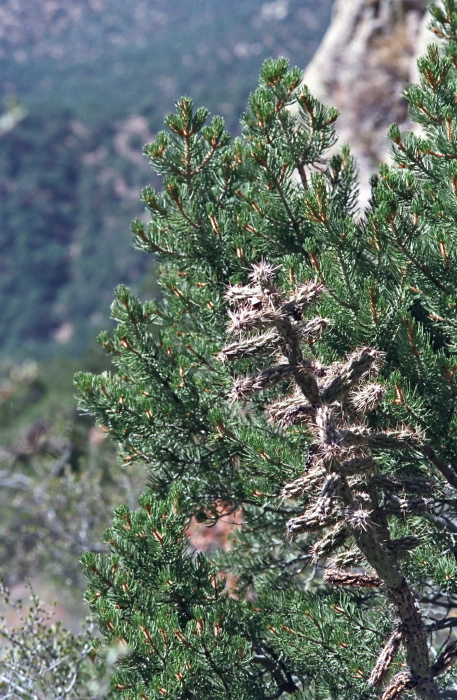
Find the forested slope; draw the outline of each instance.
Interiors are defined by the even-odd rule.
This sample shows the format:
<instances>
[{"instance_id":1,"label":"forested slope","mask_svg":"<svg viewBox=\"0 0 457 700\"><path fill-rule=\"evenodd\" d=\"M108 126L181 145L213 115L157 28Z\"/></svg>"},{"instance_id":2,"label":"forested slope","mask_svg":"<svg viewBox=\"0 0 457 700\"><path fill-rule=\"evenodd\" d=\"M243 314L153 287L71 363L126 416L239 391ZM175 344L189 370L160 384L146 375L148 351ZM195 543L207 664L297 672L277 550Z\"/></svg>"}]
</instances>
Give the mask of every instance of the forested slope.
<instances>
[{"instance_id":1,"label":"forested slope","mask_svg":"<svg viewBox=\"0 0 457 700\"><path fill-rule=\"evenodd\" d=\"M237 115L243 110L264 57L283 54L302 68L311 58L330 19L332 0L325 0L318 5L300 0L279 0L265 3L253 0L232 4L219 0L134 1L127 4L119 0L51 0L6 0L0 8L0 90L7 110L9 100L17 98L27 111L27 117L0 140L0 291L3 301L0 310L0 348L9 355L43 356L51 352L79 352L91 341L109 304L116 284L122 281L138 289L143 281L151 291L151 274L144 272L148 261L134 253L130 243L129 222L141 213L139 191L152 180L149 168L141 153L142 145L151 140L181 94L191 94L196 101L223 115L233 133L239 128Z\"/></svg>"}]
</instances>

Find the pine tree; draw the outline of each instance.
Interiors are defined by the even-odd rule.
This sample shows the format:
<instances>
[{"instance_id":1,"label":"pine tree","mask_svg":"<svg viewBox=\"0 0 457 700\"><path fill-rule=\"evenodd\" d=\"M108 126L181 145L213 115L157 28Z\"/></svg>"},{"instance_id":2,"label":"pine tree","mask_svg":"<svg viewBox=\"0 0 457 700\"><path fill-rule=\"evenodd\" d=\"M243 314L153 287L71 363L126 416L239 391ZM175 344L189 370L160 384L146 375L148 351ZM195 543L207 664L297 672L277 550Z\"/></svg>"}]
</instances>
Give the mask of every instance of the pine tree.
<instances>
[{"instance_id":1,"label":"pine tree","mask_svg":"<svg viewBox=\"0 0 457 700\"><path fill-rule=\"evenodd\" d=\"M106 643L124 647L111 686L122 700L166 698L229 699L287 697L343 700L453 697L456 651L454 610L457 593L457 522L456 357L457 83L457 2L445 0L443 7L431 6L432 28L441 41L419 61L420 84L406 89L410 112L422 131L402 134L394 124L389 130L394 161L372 178L372 198L365 212L357 211L357 168L346 145L334 156L336 111L316 102L301 81L301 72L282 59L266 61L243 121L243 136L232 141L221 120L183 98L146 154L164 182L161 193L147 187L142 194L151 222L133 221L135 247L156 257L162 299L143 303L122 285L111 308L117 330L99 337L117 369L113 374L76 376L81 403L117 441L124 465L138 460L145 463L150 481L135 511L119 507L106 537L111 554L84 556L89 583L88 600ZM194 552L187 536L194 523L214 524L221 519L233 524L229 548L208 554Z\"/></svg>"}]
</instances>

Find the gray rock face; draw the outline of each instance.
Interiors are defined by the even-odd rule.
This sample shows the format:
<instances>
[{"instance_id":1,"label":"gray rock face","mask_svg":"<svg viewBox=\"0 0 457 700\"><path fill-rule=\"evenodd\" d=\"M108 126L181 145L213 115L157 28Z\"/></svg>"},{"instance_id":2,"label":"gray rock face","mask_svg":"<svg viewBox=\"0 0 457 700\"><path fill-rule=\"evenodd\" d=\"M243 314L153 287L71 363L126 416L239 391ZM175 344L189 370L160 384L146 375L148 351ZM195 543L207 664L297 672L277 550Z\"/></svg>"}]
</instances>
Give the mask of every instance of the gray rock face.
<instances>
[{"instance_id":1,"label":"gray rock face","mask_svg":"<svg viewBox=\"0 0 457 700\"><path fill-rule=\"evenodd\" d=\"M361 204L365 204L369 196L368 178L381 162L388 160L390 145L385 135L386 129L391 122L398 122L402 128L411 128L407 112L407 105L402 95L405 85L417 79L416 59L424 52L426 45L434 41L434 36L427 28L426 0L336 0L331 23L316 54L306 70L304 80L315 97L338 108L341 115L337 123L340 141L350 143L357 158L361 177Z\"/></svg>"}]
</instances>

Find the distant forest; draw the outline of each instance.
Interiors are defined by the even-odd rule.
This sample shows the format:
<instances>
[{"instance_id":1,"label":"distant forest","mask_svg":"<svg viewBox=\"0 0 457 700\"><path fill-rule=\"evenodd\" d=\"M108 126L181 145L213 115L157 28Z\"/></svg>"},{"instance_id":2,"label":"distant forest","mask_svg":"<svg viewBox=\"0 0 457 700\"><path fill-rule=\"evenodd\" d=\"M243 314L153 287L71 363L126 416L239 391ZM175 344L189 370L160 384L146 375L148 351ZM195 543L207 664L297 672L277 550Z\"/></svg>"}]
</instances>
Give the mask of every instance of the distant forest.
<instances>
[{"instance_id":1,"label":"distant forest","mask_svg":"<svg viewBox=\"0 0 457 700\"><path fill-rule=\"evenodd\" d=\"M256 87L259 69L265 57L283 55L304 69L316 49L329 22L333 0L292 0L227 2L223 0L131 0L71 0L4 0L0 9L0 87L5 113L18 101L27 116L1 137L0 180L0 344L3 355L16 359L81 353L106 322L113 289L120 281L149 296L155 292L152 261L134 251L130 243L129 220L141 214L140 191L153 177L141 152L143 145L153 138L177 99L185 93L224 118L231 133L239 133L238 115L244 110L248 93Z\"/></svg>"}]
</instances>

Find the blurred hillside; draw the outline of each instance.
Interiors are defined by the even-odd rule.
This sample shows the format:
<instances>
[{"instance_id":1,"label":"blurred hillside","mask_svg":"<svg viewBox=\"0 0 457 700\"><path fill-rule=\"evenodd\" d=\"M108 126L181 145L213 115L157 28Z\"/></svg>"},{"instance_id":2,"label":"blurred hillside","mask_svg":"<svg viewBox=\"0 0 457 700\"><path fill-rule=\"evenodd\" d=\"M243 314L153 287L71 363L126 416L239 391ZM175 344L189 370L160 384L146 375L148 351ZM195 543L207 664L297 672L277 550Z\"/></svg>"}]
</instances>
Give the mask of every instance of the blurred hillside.
<instances>
[{"instance_id":1,"label":"blurred hillside","mask_svg":"<svg viewBox=\"0 0 457 700\"><path fill-rule=\"evenodd\" d=\"M129 221L141 213L140 189L151 181L150 170L140 150L163 125L163 119L183 93L192 96L196 103L224 116L231 132L239 130L238 116L244 109L249 92L256 87L259 67L267 56L287 55L293 63L304 67L311 58L329 22L332 0L323 0L318 6L305 0L247 1L226 4L225 0L175 0L171 3L164 0L71 0L4 0L0 7L0 91L6 111L19 102L28 115L0 140L0 292L3 301L0 310L0 349L11 357L44 357L50 354L81 352L105 324L114 286L122 281L138 290L143 283L148 294L154 292L151 262L130 247Z\"/></svg>"}]
</instances>

